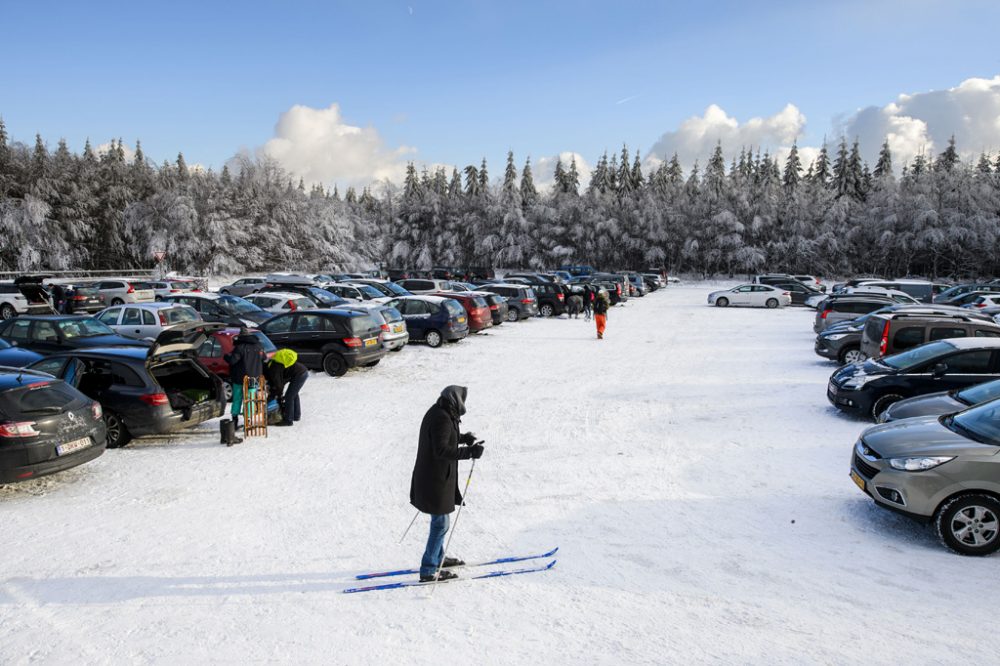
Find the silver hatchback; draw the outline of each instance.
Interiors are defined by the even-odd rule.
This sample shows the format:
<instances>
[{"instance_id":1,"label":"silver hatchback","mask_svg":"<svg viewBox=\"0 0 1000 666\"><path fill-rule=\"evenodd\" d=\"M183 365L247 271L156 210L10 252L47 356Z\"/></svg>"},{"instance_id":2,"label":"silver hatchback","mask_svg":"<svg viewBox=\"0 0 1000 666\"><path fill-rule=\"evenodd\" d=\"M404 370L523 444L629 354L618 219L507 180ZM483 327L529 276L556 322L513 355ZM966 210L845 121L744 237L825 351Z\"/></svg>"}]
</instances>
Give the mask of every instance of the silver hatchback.
<instances>
[{"instance_id":1,"label":"silver hatchback","mask_svg":"<svg viewBox=\"0 0 1000 666\"><path fill-rule=\"evenodd\" d=\"M189 306L171 302L156 302L154 303L121 305L108 308L96 314L96 318L124 337L149 340L156 340L162 331L187 322L201 321L201 317L195 309Z\"/></svg>"}]
</instances>

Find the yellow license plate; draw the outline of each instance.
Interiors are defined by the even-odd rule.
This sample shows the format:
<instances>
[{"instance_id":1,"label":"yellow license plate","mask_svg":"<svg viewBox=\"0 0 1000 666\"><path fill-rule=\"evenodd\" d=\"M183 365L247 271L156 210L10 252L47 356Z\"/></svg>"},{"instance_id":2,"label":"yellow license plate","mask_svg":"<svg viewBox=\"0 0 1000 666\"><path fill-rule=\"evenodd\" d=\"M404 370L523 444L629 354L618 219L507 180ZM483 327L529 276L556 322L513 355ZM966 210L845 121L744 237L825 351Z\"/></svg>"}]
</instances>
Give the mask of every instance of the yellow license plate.
<instances>
[{"instance_id":1,"label":"yellow license plate","mask_svg":"<svg viewBox=\"0 0 1000 666\"><path fill-rule=\"evenodd\" d=\"M365 339L364 343L366 347L370 347L374 346L378 343L378 339L376 338Z\"/></svg>"},{"instance_id":2,"label":"yellow license plate","mask_svg":"<svg viewBox=\"0 0 1000 666\"><path fill-rule=\"evenodd\" d=\"M459 317L458 319L458 323L464 323L466 322L466 318L464 317Z\"/></svg>"},{"instance_id":3,"label":"yellow license plate","mask_svg":"<svg viewBox=\"0 0 1000 666\"><path fill-rule=\"evenodd\" d=\"M862 478L852 469L850 473L851 478L855 483L862 491L866 491L866 484L863 478Z\"/></svg>"},{"instance_id":4,"label":"yellow license plate","mask_svg":"<svg viewBox=\"0 0 1000 666\"><path fill-rule=\"evenodd\" d=\"M395 325L394 328L394 333L402 333L403 331L403 326L401 325Z\"/></svg>"}]
</instances>

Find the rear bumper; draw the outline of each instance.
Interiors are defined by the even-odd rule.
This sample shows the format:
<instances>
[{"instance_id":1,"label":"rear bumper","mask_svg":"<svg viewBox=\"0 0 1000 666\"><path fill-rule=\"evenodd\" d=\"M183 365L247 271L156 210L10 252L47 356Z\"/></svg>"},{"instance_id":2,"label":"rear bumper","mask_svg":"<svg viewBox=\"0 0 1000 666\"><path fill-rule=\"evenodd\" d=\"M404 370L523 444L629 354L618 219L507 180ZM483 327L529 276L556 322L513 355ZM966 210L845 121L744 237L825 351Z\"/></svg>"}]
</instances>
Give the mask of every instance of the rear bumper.
<instances>
[{"instance_id":1,"label":"rear bumper","mask_svg":"<svg viewBox=\"0 0 1000 666\"><path fill-rule=\"evenodd\" d=\"M84 449L64 456L60 456L43 461L24 464L24 449L0 450L0 484L26 480L59 472L88 462L104 454L106 441L102 430L98 433L101 437L99 441L95 439L96 443Z\"/></svg>"},{"instance_id":2,"label":"rear bumper","mask_svg":"<svg viewBox=\"0 0 1000 666\"><path fill-rule=\"evenodd\" d=\"M342 354L348 368L361 367L384 358L387 352L385 348L381 346L377 346L370 349L363 350Z\"/></svg>"},{"instance_id":3,"label":"rear bumper","mask_svg":"<svg viewBox=\"0 0 1000 666\"><path fill-rule=\"evenodd\" d=\"M405 333L398 336L390 338L383 338L383 348L390 351L401 348L407 344L409 340L409 333Z\"/></svg>"},{"instance_id":4,"label":"rear bumper","mask_svg":"<svg viewBox=\"0 0 1000 666\"><path fill-rule=\"evenodd\" d=\"M461 327L463 328L444 329L442 332L442 336L446 341L451 341L463 339L468 336L470 330L468 326Z\"/></svg>"},{"instance_id":5,"label":"rear bumper","mask_svg":"<svg viewBox=\"0 0 1000 666\"><path fill-rule=\"evenodd\" d=\"M185 419L184 412L165 407L164 411L146 420L140 420L125 418L125 424L131 434L136 437L152 435L160 435L180 432L197 426L204 422L220 416L224 413L226 403L219 401L210 401L200 403L192 407L190 418Z\"/></svg>"}]
</instances>

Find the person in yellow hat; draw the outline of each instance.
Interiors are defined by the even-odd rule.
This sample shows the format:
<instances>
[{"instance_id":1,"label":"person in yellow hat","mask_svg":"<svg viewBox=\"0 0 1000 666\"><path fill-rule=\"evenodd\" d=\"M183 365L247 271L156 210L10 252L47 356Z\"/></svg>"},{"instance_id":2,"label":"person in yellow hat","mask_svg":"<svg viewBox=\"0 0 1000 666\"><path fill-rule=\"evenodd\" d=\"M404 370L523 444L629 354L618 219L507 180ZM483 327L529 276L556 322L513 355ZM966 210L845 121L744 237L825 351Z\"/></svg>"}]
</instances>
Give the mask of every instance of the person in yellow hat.
<instances>
[{"instance_id":1,"label":"person in yellow hat","mask_svg":"<svg viewBox=\"0 0 1000 666\"><path fill-rule=\"evenodd\" d=\"M283 420L276 425L283 426L291 426L301 419L301 407L299 394L308 376L308 369L302 364L297 361L297 353L289 348L278 350L266 365L265 374L272 395L276 397L282 410Z\"/></svg>"}]
</instances>

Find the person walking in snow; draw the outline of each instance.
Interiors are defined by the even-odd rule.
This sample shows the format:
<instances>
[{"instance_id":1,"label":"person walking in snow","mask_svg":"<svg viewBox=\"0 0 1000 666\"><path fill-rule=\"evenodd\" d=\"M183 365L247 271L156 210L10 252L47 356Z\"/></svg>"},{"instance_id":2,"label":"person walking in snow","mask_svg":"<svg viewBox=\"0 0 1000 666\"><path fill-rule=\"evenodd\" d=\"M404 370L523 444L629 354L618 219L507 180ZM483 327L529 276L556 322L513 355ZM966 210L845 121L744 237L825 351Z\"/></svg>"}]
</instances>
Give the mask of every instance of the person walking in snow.
<instances>
[{"instance_id":1,"label":"person walking in snow","mask_svg":"<svg viewBox=\"0 0 1000 666\"><path fill-rule=\"evenodd\" d=\"M256 390L256 382L263 373L263 365L266 355L259 339L245 327L241 327L240 332L235 338L233 351L223 357L230 367L230 380L232 387L232 403L231 412L234 429L239 427L239 415L241 414L244 400L243 389L243 379L249 377L252 390Z\"/></svg>"},{"instance_id":2,"label":"person walking in snow","mask_svg":"<svg viewBox=\"0 0 1000 666\"><path fill-rule=\"evenodd\" d=\"M608 311L610 307L610 301L607 292L602 288L598 293L594 305L594 318L596 323L597 335L597 339L603 339L603 335L605 331Z\"/></svg>"},{"instance_id":3,"label":"person walking in snow","mask_svg":"<svg viewBox=\"0 0 1000 666\"><path fill-rule=\"evenodd\" d=\"M437 401L426 413L420 427L418 449L411 479L410 502L418 511L431 515L429 535L420 566L420 581L445 580L456 578L456 574L443 569L464 564L462 560L444 556L444 540L449 528L450 515L463 500L458 485L458 460L479 459L485 449L472 432L460 433L460 421L466 410L467 387L449 385L441 393Z\"/></svg>"},{"instance_id":4,"label":"person walking in snow","mask_svg":"<svg viewBox=\"0 0 1000 666\"><path fill-rule=\"evenodd\" d=\"M595 294L593 286L589 284L584 284L583 301L583 309L586 321L590 320L592 315L593 303L595 296Z\"/></svg>"},{"instance_id":5,"label":"person walking in snow","mask_svg":"<svg viewBox=\"0 0 1000 666\"><path fill-rule=\"evenodd\" d=\"M265 365L264 371L271 395L277 398L283 417L277 426L291 426L301 419L301 407L299 394L308 376L308 368L297 361L297 353L290 349L280 349L275 353L273 358Z\"/></svg>"}]
</instances>

